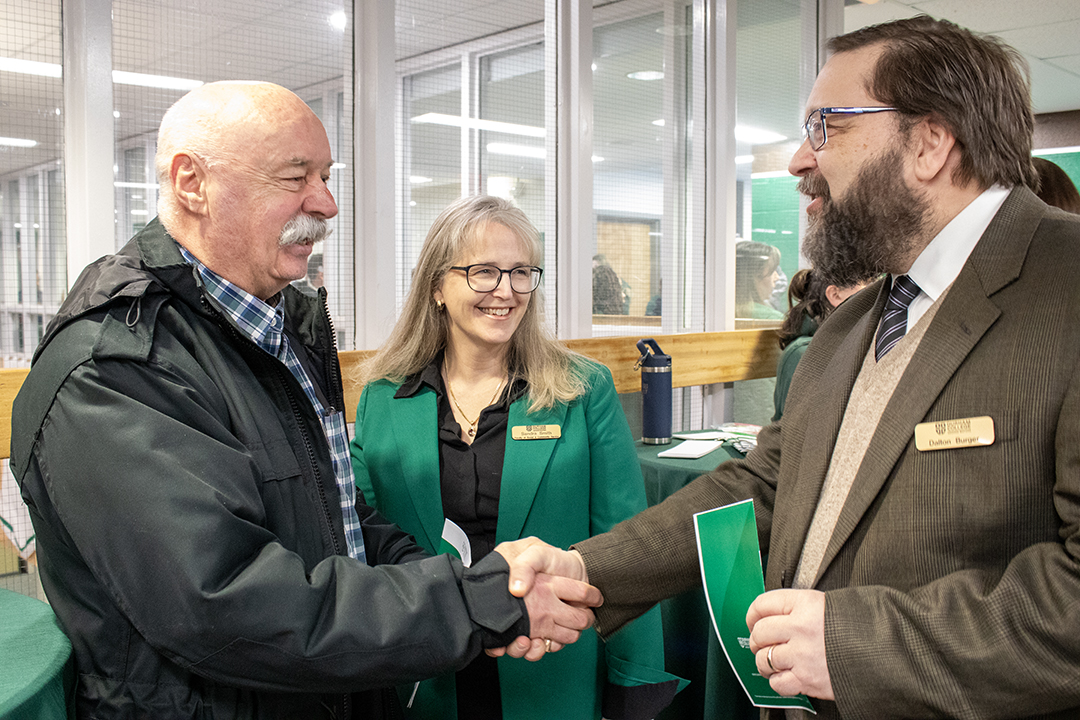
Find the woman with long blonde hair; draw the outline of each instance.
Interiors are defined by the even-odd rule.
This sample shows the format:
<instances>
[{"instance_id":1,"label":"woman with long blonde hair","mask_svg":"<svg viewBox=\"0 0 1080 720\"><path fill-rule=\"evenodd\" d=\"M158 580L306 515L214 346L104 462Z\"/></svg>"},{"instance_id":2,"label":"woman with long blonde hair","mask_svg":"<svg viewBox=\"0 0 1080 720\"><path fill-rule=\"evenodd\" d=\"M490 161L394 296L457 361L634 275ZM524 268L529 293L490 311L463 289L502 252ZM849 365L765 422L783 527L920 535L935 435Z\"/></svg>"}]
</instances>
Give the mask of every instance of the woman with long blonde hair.
<instances>
[{"instance_id":1,"label":"woman with long blonde hair","mask_svg":"<svg viewBox=\"0 0 1080 720\"><path fill-rule=\"evenodd\" d=\"M460 199L441 212L426 237L401 316L384 346L362 367L364 390L360 399L351 451L358 485L367 502L411 534L430 552L452 551L476 561L504 541L533 535L562 548L606 529L645 508L644 486L630 432L607 368L567 350L553 337L543 318L540 233L520 210L498 197L474 196ZM461 671L400 689L408 717L449 719L650 718L671 701L679 682L665 673L660 616L655 609L603 645L590 630L576 643L548 654L539 664L479 655Z\"/></svg>"}]
</instances>

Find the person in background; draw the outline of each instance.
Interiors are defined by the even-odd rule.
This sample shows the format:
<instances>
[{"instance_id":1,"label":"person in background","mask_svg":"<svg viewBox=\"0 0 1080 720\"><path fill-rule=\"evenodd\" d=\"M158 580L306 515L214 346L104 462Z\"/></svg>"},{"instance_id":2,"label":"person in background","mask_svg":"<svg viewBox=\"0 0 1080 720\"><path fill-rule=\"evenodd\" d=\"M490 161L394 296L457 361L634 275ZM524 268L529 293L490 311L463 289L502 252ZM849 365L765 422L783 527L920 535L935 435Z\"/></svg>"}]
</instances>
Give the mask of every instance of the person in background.
<instances>
[{"instance_id":1,"label":"person in background","mask_svg":"<svg viewBox=\"0 0 1080 720\"><path fill-rule=\"evenodd\" d=\"M49 326L13 406L11 464L35 527L42 584L73 649L76 718L283 718L371 720L398 716L393 684L459 668L486 648L510 645L510 653L540 659L549 641L570 642L590 622L587 611L558 602L557 590L570 601L596 604L599 593L578 583L552 579L538 595L515 598L508 591L508 568L498 550L468 569L451 556L431 557L409 537L356 498L344 416L339 362L325 305L289 285L306 274L309 256L338 209L327 187L332 158L323 124L299 97L277 84L208 83L184 96L164 114L158 138L159 214L120 251L85 268Z\"/></svg>"},{"instance_id":2,"label":"person in background","mask_svg":"<svg viewBox=\"0 0 1080 720\"><path fill-rule=\"evenodd\" d=\"M782 416L787 394L796 368L810 343L812 337L819 326L842 302L865 286L867 281L858 281L850 285L840 286L828 283L821 272L809 269L802 269L792 276L788 291L788 301L789 309L778 332L782 352L778 363L774 396L775 413L772 420L777 422Z\"/></svg>"},{"instance_id":3,"label":"person in background","mask_svg":"<svg viewBox=\"0 0 1080 720\"><path fill-rule=\"evenodd\" d=\"M1048 206L1033 194L1038 179L1030 158L1034 123L1025 59L1002 41L924 15L862 28L829 40L830 56L817 77L806 105L805 139L788 166L808 200L809 227L801 247L812 267L832 267L829 256L841 257L857 276L889 275L844 302L818 330L795 375L781 421L761 429L756 446L743 460L729 460L614 530L583 541L567 553L532 541L511 545L512 589L521 592L535 569L556 570L594 583L606 600L596 611L598 633L605 635L659 600L701 584L693 514L752 498L768 590L753 601L745 618L756 669L778 695L809 695L820 719L992 718L1074 720L1080 716L1080 275L1080 218ZM768 720L811 717L801 710L766 710Z\"/></svg>"},{"instance_id":4,"label":"person in background","mask_svg":"<svg viewBox=\"0 0 1080 720\"><path fill-rule=\"evenodd\" d=\"M623 315L627 306L627 297L624 291L623 284L616 272L611 266L603 254L593 256L592 267L592 313L604 315Z\"/></svg>"},{"instance_id":5,"label":"person in background","mask_svg":"<svg viewBox=\"0 0 1080 720\"><path fill-rule=\"evenodd\" d=\"M767 304L782 313L786 313L788 306L787 304L788 296L789 279L781 266L777 266L777 277L770 295Z\"/></svg>"},{"instance_id":6,"label":"person in background","mask_svg":"<svg viewBox=\"0 0 1080 720\"><path fill-rule=\"evenodd\" d=\"M1034 156L1033 161L1039 176L1039 182L1037 194L1047 204L1075 214L1080 214L1080 193L1067 173L1056 164L1044 158Z\"/></svg>"},{"instance_id":7,"label":"person in background","mask_svg":"<svg viewBox=\"0 0 1080 720\"><path fill-rule=\"evenodd\" d=\"M744 240L736 243L736 263L735 306L736 317L763 320L782 320L784 315L768 304L779 276L780 252L776 247L755 241Z\"/></svg>"},{"instance_id":8,"label":"person in background","mask_svg":"<svg viewBox=\"0 0 1080 720\"><path fill-rule=\"evenodd\" d=\"M645 315L648 316L662 316L663 286L662 278L658 283L657 292L651 296L646 306Z\"/></svg>"},{"instance_id":9,"label":"person in background","mask_svg":"<svg viewBox=\"0 0 1080 720\"><path fill-rule=\"evenodd\" d=\"M430 553L445 547L447 521L463 530L474 563L479 562L500 542L534 535L562 548L604 530L646 507L644 485L631 434L607 367L566 350L548 331L543 312L540 234L524 214L505 199L469 195L448 206L431 226L420 255L404 310L385 345L362 367L365 386L358 405L351 451L357 483L366 501L408 532ZM594 720L599 718L647 720L671 701L679 680L665 673L661 621L656 608L602 645L593 634L537 664L508 662L481 655L460 670L420 684L406 715L421 719ZM408 685L401 690L406 701L415 689Z\"/></svg>"},{"instance_id":10,"label":"person in background","mask_svg":"<svg viewBox=\"0 0 1080 720\"><path fill-rule=\"evenodd\" d=\"M323 271L323 261L324 255L320 253L311 255L308 261L308 265L305 277L292 283L294 287L310 297L318 297L318 290L324 286Z\"/></svg>"}]
</instances>

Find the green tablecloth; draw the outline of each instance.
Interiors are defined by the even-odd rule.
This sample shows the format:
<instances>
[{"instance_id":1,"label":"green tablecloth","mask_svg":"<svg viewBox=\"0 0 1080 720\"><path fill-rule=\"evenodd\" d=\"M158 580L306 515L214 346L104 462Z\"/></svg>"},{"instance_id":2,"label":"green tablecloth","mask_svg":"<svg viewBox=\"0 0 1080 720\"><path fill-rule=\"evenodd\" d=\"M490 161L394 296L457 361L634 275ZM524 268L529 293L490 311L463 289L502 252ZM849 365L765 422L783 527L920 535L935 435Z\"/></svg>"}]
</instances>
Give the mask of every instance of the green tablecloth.
<instances>
[{"instance_id":1,"label":"green tablecloth","mask_svg":"<svg viewBox=\"0 0 1080 720\"><path fill-rule=\"evenodd\" d=\"M684 720L702 718L706 720L755 720L759 716L730 667L717 639L709 617L703 591L699 588L662 602L667 670L691 681L691 685L677 696L671 705L658 716L658 720ZM743 457L741 453L726 445L698 459L657 458L658 453L676 446L681 441L675 440L672 444L656 446L637 442L637 452L644 476L648 505L656 505L700 475L710 471L726 460Z\"/></svg>"},{"instance_id":2,"label":"green tablecloth","mask_svg":"<svg viewBox=\"0 0 1080 720\"><path fill-rule=\"evenodd\" d=\"M74 682L71 660L71 644L59 627L52 609L46 603L0 588L0 716L6 720L58 720L69 717L69 707L66 701Z\"/></svg>"}]
</instances>

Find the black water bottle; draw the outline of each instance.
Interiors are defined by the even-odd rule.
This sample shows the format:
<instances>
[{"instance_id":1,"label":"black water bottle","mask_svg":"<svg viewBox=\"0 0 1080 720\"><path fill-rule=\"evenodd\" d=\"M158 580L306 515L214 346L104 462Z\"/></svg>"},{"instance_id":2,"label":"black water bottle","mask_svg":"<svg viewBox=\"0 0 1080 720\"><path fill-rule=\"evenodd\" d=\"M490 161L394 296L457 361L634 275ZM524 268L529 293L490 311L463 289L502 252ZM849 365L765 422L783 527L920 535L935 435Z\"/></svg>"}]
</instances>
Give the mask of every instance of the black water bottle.
<instances>
[{"instance_id":1,"label":"black water bottle","mask_svg":"<svg viewBox=\"0 0 1080 720\"><path fill-rule=\"evenodd\" d=\"M665 354L652 338L638 340L637 347L641 355L635 366L642 371L641 386L643 402L643 443L657 445L670 443L672 434L672 401L671 356Z\"/></svg>"}]
</instances>

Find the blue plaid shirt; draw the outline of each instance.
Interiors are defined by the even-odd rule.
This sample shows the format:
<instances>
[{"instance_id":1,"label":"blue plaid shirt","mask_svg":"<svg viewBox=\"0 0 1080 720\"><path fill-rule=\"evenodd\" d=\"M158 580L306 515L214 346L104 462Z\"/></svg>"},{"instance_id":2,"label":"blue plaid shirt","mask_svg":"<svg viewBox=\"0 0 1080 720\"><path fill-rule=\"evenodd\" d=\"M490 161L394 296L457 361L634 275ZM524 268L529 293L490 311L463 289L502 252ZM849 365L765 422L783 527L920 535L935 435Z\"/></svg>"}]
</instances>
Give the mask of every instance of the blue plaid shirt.
<instances>
[{"instance_id":1,"label":"blue plaid shirt","mask_svg":"<svg viewBox=\"0 0 1080 720\"><path fill-rule=\"evenodd\" d=\"M366 556L360 523L355 508L355 481L350 458L349 445L344 412L339 410L326 411L315 392L314 386L290 345L283 331L285 318L282 302L273 307L231 283L209 269L182 246L177 244L186 261L197 269L209 294L240 329L262 349L283 362L300 384L319 417L331 452L343 517L348 555L366 564Z\"/></svg>"}]
</instances>

